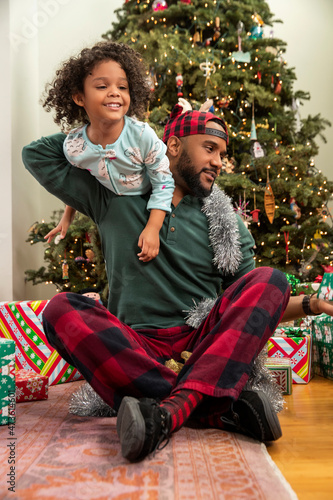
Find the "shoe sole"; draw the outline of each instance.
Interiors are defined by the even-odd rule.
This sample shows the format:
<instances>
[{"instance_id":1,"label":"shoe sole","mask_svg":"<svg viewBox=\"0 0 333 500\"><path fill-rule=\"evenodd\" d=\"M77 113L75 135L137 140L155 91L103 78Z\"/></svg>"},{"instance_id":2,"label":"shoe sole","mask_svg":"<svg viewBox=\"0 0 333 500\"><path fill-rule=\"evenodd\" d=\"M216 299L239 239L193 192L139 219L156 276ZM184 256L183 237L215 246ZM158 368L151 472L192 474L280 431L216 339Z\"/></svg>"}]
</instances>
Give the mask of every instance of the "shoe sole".
<instances>
[{"instance_id":1,"label":"shoe sole","mask_svg":"<svg viewBox=\"0 0 333 500\"><path fill-rule=\"evenodd\" d=\"M141 413L138 400L131 397L124 397L118 411L117 420L117 431L121 445L122 456L130 461L134 461L139 457L144 445L146 428L144 419Z\"/></svg>"},{"instance_id":2,"label":"shoe sole","mask_svg":"<svg viewBox=\"0 0 333 500\"><path fill-rule=\"evenodd\" d=\"M261 391L252 391L257 394L263 406L265 417L271 433L271 436L262 436L261 441L266 442L278 440L282 436L282 432L280 424L277 415L273 409L269 400L265 393ZM253 407L250 402L245 399L239 398L238 402L241 403L246 404L250 409L252 413L256 414L256 410Z\"/></svg>"}]
</instances>

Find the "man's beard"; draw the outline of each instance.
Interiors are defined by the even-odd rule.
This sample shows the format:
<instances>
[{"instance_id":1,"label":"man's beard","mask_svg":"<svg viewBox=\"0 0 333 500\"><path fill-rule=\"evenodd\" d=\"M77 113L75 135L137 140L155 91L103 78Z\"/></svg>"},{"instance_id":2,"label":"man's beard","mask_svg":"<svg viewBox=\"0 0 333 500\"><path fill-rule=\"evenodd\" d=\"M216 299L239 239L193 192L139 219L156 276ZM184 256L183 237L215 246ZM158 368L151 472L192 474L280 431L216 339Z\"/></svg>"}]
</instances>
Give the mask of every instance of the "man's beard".
<instances>
[{"instance_id":1,"label":"man's beard","mask_svg":"<svg viewBox=\"0 0 333 500\"><path fill-rule=\"evenodd\" d=\"M183 148L183 150L175 167L179 176L184 180L188 188L191 192L193 196L200 198L204 198L210 195L213 189L213 185L209 188L205 188L202 184L200 180L200 176L202 171L197 172L187 152Z\"/></svg>"}]
</instances>

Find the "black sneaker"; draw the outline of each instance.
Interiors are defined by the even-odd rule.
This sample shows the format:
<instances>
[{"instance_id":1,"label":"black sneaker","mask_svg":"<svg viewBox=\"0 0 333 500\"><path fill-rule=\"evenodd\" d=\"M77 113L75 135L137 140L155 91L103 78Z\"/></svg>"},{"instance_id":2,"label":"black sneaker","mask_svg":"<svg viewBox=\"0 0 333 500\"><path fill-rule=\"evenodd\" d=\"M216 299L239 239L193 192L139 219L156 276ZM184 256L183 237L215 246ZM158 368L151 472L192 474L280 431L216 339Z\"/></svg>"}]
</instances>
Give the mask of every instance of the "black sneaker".
<instances>
[{"instance_id":1,"label":"black sneaker","mask_svg":"<svg viewBox=\"0 0 333 500\"><path fill-rule=\"evenodd\" d=\"M145 398L138 400L132 397L124 397L119 409L117 419L117 432L121 442L122 456L132 462L139 461L154 451L163 449L168 444L171 425L171 417L169 412L163 408L153 399ZM164 440L168 440L162 447L160 446Z\"/></svg>"},{"instance_id":2,"label":"black sneaker","mask_svg":"<svg viewBox=\"0 0 333 500\"><path fill-rule=\"evenodd\" d=\"M252 391L250 390L241 392L239 399L231 405L231 409L220 417L224 425L223 429L248 435L257 440L264 442L274 441L278 439L283 435L277 415L265 393L261 391Z\"/></svg>"}]
</instances>

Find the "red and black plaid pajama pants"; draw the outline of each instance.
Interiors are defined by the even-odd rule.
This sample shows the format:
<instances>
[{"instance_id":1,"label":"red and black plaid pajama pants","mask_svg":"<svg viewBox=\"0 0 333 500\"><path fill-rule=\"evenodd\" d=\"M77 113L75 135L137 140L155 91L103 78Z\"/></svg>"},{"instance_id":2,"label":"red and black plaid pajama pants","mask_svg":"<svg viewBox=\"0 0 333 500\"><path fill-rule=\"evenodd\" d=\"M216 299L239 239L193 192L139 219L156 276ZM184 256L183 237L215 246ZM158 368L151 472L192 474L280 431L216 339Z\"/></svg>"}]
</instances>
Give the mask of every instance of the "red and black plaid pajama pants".
<instances>
[{"instance_id":1,"label":"red and black plaid pajama pants","mask_svg":"<svg viewBox=\"0 0 333 500\"><path fill-rule=\"evenodd\" d=\"M76 367L99 395L113 408L117 411L123 396L148 397L163 400L171 393L182 388L193 389L206 395L218 398L226 397L237 399L249 376L254 360L274 331L282 316L289 300L290 292L288 282L282 272L265 267L254 270L235 282L216 301L210 313L197 329L185 325L166 329L134 330L121 322L103 306L92 299L75 293L62 293L54 297L46 307L43 320L46 335L50 343L68 363ZM162 363L171 358L180 361L180 353L185 350L193 353L178 375Z\"/></svg>"}]
</instances>

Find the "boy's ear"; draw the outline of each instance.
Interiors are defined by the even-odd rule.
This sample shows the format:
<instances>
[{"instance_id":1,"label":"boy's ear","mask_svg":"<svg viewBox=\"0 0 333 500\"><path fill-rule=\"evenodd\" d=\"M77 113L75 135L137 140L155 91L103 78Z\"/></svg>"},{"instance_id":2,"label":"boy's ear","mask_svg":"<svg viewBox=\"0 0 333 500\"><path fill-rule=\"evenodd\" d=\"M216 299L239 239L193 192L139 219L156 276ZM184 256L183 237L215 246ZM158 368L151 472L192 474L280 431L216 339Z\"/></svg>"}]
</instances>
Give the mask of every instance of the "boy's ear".
<instances>
[{"instance_id":1,"label":"boy's ear","mask_svg":"<svg viewBox=\"0 0 333 500\"><path fill-rule=\"evenodd\" d=\"M77 105L83 107L84 105L83 94L81 93L76 94L72 95L72 98Z\"/></svg>"},{"instance_id":2,"label":"boy's ear","mask_svg":"<svg viewBox=\"0 0 333 500\"><path fill-rule=\"evenodd\" d=\"M172 136L168 139L167 144L167 148L168 152L171 156L175 157L180 153L181 147L181 141L176 136Z\"/></svg>"}]
</instances>

